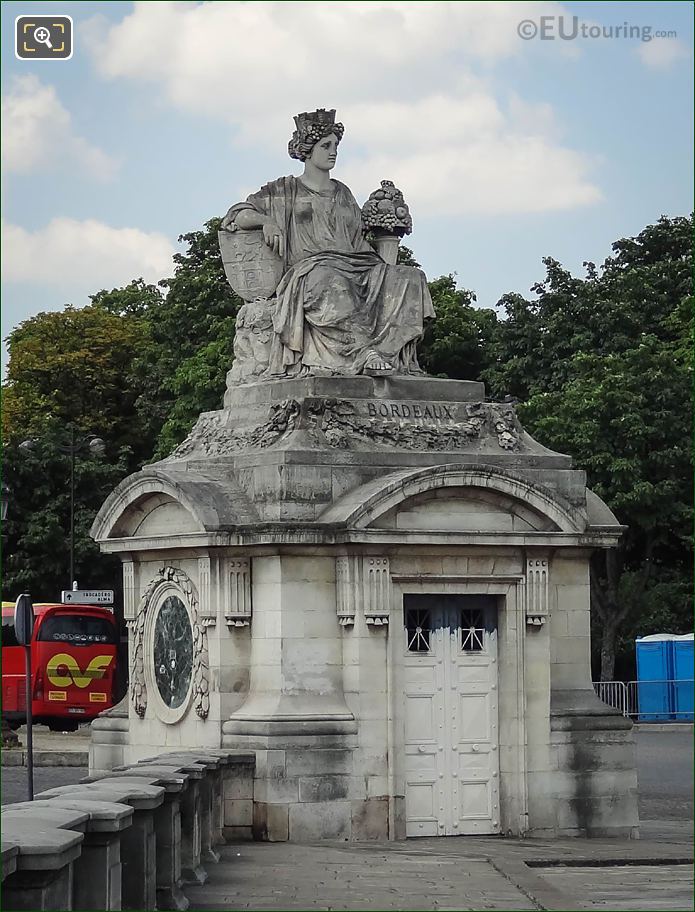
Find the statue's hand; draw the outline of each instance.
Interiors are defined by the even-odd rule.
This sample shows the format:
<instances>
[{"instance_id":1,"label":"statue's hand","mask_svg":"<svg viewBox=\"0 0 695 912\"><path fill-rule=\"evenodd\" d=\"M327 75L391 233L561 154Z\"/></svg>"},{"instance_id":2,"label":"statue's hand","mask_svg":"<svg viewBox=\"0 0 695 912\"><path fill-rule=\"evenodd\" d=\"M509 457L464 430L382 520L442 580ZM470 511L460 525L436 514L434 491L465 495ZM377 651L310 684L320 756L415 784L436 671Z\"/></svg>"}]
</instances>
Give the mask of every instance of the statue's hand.
<instances>
[{"instance_id":1,"label":"statue's hand","mask_svg":"<svg viewBox=\"0 0 695 912\"><path fill-rule=\"evenodd\" d=\"M232 209L230 209L225 216L222 221L221 225L221 229L231 231L232 229L231 227L234 222L235 218L236 212L232 212Z\"/></svg>"},{"instance_id":2,"label":"statue's hand","mask_svg":"<svg viewBox=\"0 0 695 912\"><path fill-rule=\"evenodd\" d=\"M269 220L263 224L262 228L264 241L269 247L274 252L282 258L285 252L285 238L283 230L273 221Z\"/></svg>"}]
</instances>

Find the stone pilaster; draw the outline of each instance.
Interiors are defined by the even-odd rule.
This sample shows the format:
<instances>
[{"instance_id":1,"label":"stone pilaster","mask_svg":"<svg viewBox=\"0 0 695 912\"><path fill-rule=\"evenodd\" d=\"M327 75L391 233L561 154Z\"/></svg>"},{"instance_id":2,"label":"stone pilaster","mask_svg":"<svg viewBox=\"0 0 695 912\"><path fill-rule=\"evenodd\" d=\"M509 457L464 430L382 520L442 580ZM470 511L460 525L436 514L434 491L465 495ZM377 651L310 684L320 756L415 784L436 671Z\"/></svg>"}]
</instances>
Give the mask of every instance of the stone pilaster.
<instances>
[{"instance_id":1,"label":"stone pilaster","mask_svg":"<svg viewBox=\"0 0 695 912\"><path fill-rule=\"evenodd\" d=\"M227 625L231 627L246 627L250 625L252 614L251 579L251 569L250 558L236 558L227 562L225 567L228 589L224 612Z\"/></svg>"}]
</instances>

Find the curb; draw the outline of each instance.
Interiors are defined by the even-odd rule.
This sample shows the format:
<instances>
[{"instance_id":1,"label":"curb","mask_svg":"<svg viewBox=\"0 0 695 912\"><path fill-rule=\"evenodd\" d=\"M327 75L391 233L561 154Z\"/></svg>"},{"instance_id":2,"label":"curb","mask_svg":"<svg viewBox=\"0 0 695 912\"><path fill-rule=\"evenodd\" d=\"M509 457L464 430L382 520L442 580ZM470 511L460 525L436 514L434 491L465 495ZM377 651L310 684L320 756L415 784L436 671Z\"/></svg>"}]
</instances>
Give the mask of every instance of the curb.
<instances>
[{"instance_id":1,"label":"curb","mask_svg":"<svg viewBox=\"0 0 695 912\"><path fill-rule=\"evenodd\" d=\"M639 732L645 732L688 731L693 732L695 723L689 722L655 723L644 722L642 723L634 723L633 728Z\"/></svg>"},{"instance_id":2,"label":"curb","mask_svg":"<svg viewBox=\"0 0 695 912\"><path fill-rule=\"evenodd\" d=\"M545 880L542 875L528 866L527 862L519 858L499 857L494 857L487 855L486 859L492 868L496 870L529 899L545 912L581 912L594 907L590 905L583 904L574 897Z\"/></svg>"},{"instance_id":3,"label":"curb","mask_svg":"<svg viewBox=\"0 0 695 912\"><path fill-rule=\"evenodd\" d=\"M89 763L89 752L34 750L33 755L33 763L35 767L87 767ZM10 767L27 766L27 750L5 749L1 755L2 767Z\"/></svg>"}]
</instances>

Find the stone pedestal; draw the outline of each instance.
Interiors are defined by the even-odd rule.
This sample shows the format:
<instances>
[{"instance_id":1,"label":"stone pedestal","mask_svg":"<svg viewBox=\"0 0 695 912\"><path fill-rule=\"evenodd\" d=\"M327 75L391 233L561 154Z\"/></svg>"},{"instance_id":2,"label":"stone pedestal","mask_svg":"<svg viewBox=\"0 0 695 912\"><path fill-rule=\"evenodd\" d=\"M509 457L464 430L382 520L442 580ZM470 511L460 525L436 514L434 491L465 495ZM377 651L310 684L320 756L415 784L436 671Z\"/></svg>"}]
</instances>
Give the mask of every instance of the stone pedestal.
<instances>
[{"instance_id":1,"label":"stone pedestal","mask_svg":"<svg viewBox=\"0 0 695 912\"><path fill-rule=\"evenodd\" d=\"M80 855L84 833L54 828L35 819L27 819L26 824L20 826L17 822L5 828L12 831L12 842L17 849L15 870L4 878L2 886L2 908L32 912L47 909L71 909L73 900L73 863Z\"/></svg>"},{"instance_id":2,"label":"stone pedestal","mask_svg":"<svg viewBox=\"0 0 695 912\"><path fill-rule=\"evenodd\" d=\"M629 723L589 696L589 559L593 549L614 546L623 530L568 457L543 448L523 431L511 405L486 401L482 383L412 377L362 378L315 377L231 388L221 411L205 413L172 456L126 479L103 505L92 530L103 551L120 554L124 568L124 609L131 636L130 692L125 706L94 724L91 758L98 769L119 756L129 764L163 751L217 748L253 754L253 786L225 777L223 832L269 840L384 839L419 833L634 834L637 821ZM181 647L169 641L158 623L164 603L177 611ZM607 799L618 803L622 813L612 821L604 812ZM598 776L583 774L594 763Z\"/></svg>"},{"instance_id":3,"label":"stone pedestal","mask_svg":"<svg viewBox=\"0 0 695 912\"><path fill-rule=\"evenodd\" d=\"M36 801L30 804L42 818L49 817L51 808L59 807L89 814L89 819L80 857L74 862L74 910L120 910L122 906L122 896L121 835L132 823L133 809L126 805L112 802L54 797L48 802Z\"/></svg>"},{"instance_id":4,"label":"stone pedestal","mask_svg":"<svg viewBox=\"0 0 695 912\"><path fill-rule=\"evenodd\" d=\"M3 839L1 844L2 860L2 882L17 869L17 856L19 852L18 846L10 841Z\"/></svg>"},{"instance_id":5,"label":"stone pedestal","mask_svg":"<svg viewBox=\"0 0 695 912\"><path fill-rule=\"evenodd\" d=\"M72 797L87 798L92 795L99 801L112 801L129 805L134 811L132 822L120 847L120 857L122 868L121 897L123 910L152 910L156 909L156 858L155 815L164 815L163 808L165 791L162 787L150 785L134 779L120 778L104 779L94 783L59 787L40 793L36 798L45 799Z\"/></svg>"}]
</instances>

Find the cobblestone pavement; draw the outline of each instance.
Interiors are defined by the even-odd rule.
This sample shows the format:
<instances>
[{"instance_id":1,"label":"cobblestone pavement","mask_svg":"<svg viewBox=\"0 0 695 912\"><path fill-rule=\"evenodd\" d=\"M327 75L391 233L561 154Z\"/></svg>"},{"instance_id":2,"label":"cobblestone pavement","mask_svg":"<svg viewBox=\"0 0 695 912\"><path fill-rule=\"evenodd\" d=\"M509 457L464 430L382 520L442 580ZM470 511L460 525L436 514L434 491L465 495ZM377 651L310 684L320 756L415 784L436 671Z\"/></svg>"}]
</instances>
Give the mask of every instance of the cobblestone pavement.
<instances>
[{"instance_id":1,"label":"cobblestone pavement","mask_svg":"<svg viewBox=\"0 0 695 912\"><path fill-rule=\"evenodd\" d=\"M410 840L387 844L348 843L307 846L282 843L240 843L224 847L220 864L210 868L206 885L185 888L192 910L203 912L232 909L421 910L517 909L582 910L692 910L693 879L692 864L652 864L648 862L693 858L684 825L679 842L654 844L616 840L560 840L556 841L464 838Z\"/></svg>"},{"instance_id":2,"label":"cobblestone pavement","mask_svg":"<svg viewBox=\"0 0 695 912\"><path fill-rule=\"evenodd\" d=\"M641 839L636 841L606 840L419 839L387 844L352 844L303 846L283 844L244 843L224 848L220 864L211 869L205 886L185 888L193 910L315 910L519 910L523 909L574 910L660 910L674 912L693 909L693 754L692 731L636 731L640 797Z\"/></svg>"},{"instance_id":3,"label":"cobblestone pavement","mask_svg":"<svg viewBox=\"0 0 695 912\"><path fill-rule=\"evenodd\" d=\"M203 887L185 889L193 910L247 909L258 910L348 910L363 909L386 910L426 910L539 909L537 905L487 860L469 857L466 853L422 853L411 840L405 848L395 852L390 846L346 844L342 846L308 846L261 843L242 843L227 848L219 865L209 872L209 880Z\"/></svg>"},{"instance_id":4,"label":"cobblestone pavement","mask_svg":"<svg viewBox=\"0 0 695 912\"><path fill-rule=\"evenodd\" d=\"M34 789L35 793L59 786L77 783L88 774L88 767L34 767ZM0 778L0 785L3 805L27 800L27 769L21 766L13 767L2 767Z\"/></svg>"},{"instance_id":5,"label":"cobblestone pavement","mask_svg":"<svg viewBox=\"0 0 695 912\"><path fill-rule=\"evenodd\" d=\"M539 869L539 873L553 886L570 895L580 895L594 907L619 912L623 910L689 910L693 908L693 873L692 864L682 865L652 865L601 867L559 867Z\"/></svg>"},{"instance_id":6,"label":"cobblestone pavement","mask_svg":"<svg viewBox=\"0 0 695 912\"><path fill-rule=\"evenodd\" d=\"M636 730L636 756L640 795L640 817L647 820L693 819L693 729L663 731L653 730L643 725Z\"/></svg>"},{"instance_id":7,"label":"cobblestone pavement","mask_svg":"<svg viewBox=\"0 0 695 912\"><path fill-rule=\"evenodd\" d=\"M387 844L354 843L305 845L257 843L240 843L223 848L221 863L210 868L206 885L185 887L192 910L468 910L628 910L661 910L669 912L692 909L693 883L692 848L688 825L682 824L679 842L668 843L634 842L618 840L560 840L556 841L462 838L411 840Z\"/></svg>"}]
</instances>

